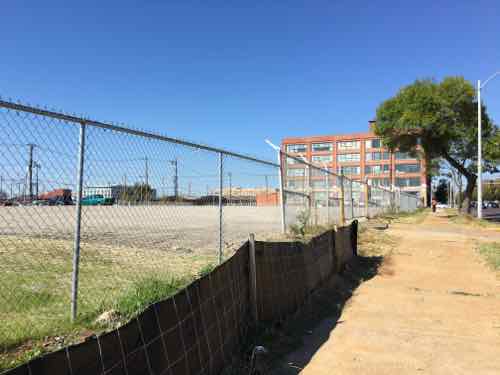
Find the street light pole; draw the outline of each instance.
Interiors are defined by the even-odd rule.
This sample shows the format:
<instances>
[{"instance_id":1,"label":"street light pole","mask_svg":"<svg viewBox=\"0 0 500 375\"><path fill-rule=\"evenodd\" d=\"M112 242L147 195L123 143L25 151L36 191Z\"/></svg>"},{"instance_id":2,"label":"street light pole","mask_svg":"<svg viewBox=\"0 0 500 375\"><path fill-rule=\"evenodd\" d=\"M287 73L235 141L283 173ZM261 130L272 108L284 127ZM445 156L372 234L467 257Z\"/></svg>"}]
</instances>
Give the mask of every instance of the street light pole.
<instances>
[{"instance_id":1,"label":"street light pole","mask_svg":"<svg viewBox=\"0 0 500 375\"><path fill-rule=\"evenodd\" d=\"M478 115L478 144L477 179L477 216L480 220L482 217L482 118L481 95L481 91L489 82L491 80L500 74L500 70L492 75L481 85L481 81L478 79L477 86Z\"/></svg>"},{"instance_id":2,"label":"street light pole","mask_svg":"<svg viewBox=\"0 0 500 375\"><path fill-rule=\"evenodd\" d=\"M482 217L482 139L481 134L482 136L481 102L481 82L482 81L478 80L477 85L478 94L477 92L478 100L478 148L477 175L478 173L477 180L477 216L480 220Z\"/></svg>"}]
</instances>

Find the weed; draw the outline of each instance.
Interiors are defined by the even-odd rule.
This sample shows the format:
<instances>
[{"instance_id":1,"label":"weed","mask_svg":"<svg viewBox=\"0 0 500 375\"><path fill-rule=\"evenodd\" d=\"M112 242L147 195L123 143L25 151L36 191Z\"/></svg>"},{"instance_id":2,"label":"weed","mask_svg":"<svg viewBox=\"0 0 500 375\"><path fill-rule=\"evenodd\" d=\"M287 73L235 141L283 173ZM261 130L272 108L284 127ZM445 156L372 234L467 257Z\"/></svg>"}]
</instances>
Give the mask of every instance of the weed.
<instances>
[{"instance_id":1,"label":"weed","mask_svg":"<svg viewBox=\"0 0 500 375\"><path fill-rule=\"evenodd\" d=\"M309 225L310 215L310 211L308 210L303 210L298 213L297 218L297 224L294 224L290 226L290 232L297 237L304 238L308 229Z\"/></svg>"},{"instance_id":2,"label":"weed","mask_svg":"<svg viewBox=\"0 0 500 375\"><path fill-rule=\"evenodd\" d=\"M215 268L217 266L213 263L208 263L199 270L197 274L198 277L201 278L212 272Z\"/></svg>"},{"instance_id":3,"label":"weed","mask_svg":"<svg viewBox=\"0 0 500 375\"><path fill-rule=\"evenodd\" d=\"M479 252L484 258L490 267L491 267L495 270L500 270L500 243L482 243L479 248Z\"/></svg>"},{"instance_id":4,"label":"weed","mask_svg":"<svg viewBox=\"0 0 500 375\"><path fill-rule=\"evenodd\" d=\"M133 283L116 301L114 305L115 310L123 317L130 318L138 314L148 306L160 300L167 298L171 296L188 284L189 281L185 278L178 278L162 279L157 277L151 276Z\"/></svg>"}]
</instances>

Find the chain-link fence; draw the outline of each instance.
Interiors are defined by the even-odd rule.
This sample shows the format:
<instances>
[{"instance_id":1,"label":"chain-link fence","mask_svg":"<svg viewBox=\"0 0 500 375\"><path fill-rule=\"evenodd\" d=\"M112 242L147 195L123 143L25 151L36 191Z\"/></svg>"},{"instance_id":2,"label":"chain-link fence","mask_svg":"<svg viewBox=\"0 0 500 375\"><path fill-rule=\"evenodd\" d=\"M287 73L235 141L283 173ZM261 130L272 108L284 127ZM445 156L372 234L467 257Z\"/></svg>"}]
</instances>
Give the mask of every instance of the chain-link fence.
<instances>
[{"instance_id":1,"label":"chain-link fence","mask_svg":"<svg viewBox=\"0 0 500 375\"><path fill-rule=\"evenodd\" d=\"M0 100L0 321L0 346L8 347L33 338L56 334L66 329L73 319L91 321L100 313L111 308L136 284L194 276L207 264L215 264L230 256L251 233L269 239L289 228L309 224L340 224L352 218L376 214L396 208L412 212L418 201L407 195L371 187L335 174L330 170L290 157L304 166L302 175L283 161L289 156L280 152L283 169L279 164L224 150L133 129Z\"/></svg>"},{"instance_id":2,"label":"chain-link fence","mask_svg":"<svg viewBox=\"0 0 500 375\"><path fill-rule=\"evenodd\" d=\"M365 217L373 217L380 214L390 212L413 212L418 208L419 202L417 196L395 189L391 190L375 186L371 186L367 183L351 179L333 172L332 168L325 163L323 165L308 162L304 156L292 155L282 152L283 179L286 222L288 227L292 226L293 230L300 230L309 225L341 225L347 220Z\"/></svg>"}]
</instances>

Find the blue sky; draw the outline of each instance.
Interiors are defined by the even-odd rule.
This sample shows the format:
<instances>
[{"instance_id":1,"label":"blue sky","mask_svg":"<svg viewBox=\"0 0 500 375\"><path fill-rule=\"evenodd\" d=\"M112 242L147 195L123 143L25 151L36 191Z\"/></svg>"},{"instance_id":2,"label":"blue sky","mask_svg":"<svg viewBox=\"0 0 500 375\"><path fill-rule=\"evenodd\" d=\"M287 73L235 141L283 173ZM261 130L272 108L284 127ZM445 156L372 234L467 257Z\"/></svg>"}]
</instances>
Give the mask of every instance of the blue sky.
<instances>
[{"instance_id":1,"label":"blue sky","mask_svg":"<svg viewBox=\"0 0 500 375\"><path fill-rule=\"evenodd\" d=\"M425 1L411 2L393 1L278 1L274 2L180 1L110 1L69 3L65 1L19 1L2 3L0 78L0 95L87 115L97 119L123 122L132 126L227 148L271 159L274 155L263 140L268 137L278 143L283 136L315 135L364 131L379 103L416 78L461 75L470 80L483 79L500 68L500 3L496 1ZM482 95L495 122L500 123L500 78L489 84Z\"/></svg>"}]
</instances>

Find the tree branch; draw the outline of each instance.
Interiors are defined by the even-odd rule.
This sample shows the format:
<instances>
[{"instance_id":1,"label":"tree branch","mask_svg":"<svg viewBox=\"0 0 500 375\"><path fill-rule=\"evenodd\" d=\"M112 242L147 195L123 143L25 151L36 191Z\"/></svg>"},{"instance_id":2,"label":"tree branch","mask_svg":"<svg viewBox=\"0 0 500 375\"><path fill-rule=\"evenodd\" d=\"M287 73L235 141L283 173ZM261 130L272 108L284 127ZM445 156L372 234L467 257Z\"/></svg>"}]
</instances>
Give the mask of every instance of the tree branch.
<instances>
[{"instance_id":1,"label":"tree branch","mask_svg":"<svg viewBox=\"0 0 500 375\"><path fill-rule=\"evenodd\" d=\"M456 169L465 177L468 179L476 176L471 172L463 165L450 156L446 151L443 151L442 155L445 160Z\"/></svg>"}]
</instances>

